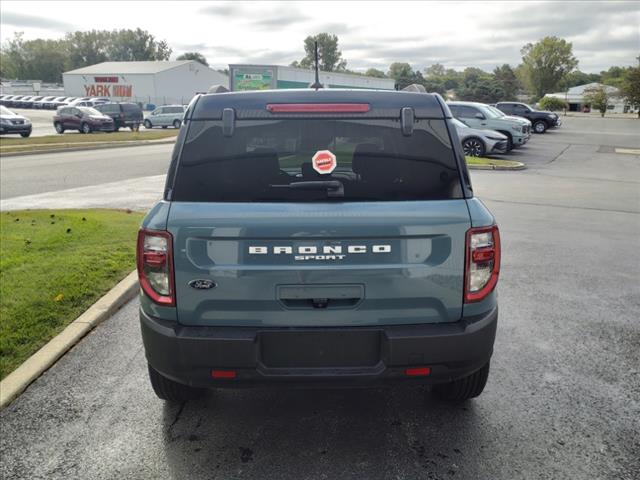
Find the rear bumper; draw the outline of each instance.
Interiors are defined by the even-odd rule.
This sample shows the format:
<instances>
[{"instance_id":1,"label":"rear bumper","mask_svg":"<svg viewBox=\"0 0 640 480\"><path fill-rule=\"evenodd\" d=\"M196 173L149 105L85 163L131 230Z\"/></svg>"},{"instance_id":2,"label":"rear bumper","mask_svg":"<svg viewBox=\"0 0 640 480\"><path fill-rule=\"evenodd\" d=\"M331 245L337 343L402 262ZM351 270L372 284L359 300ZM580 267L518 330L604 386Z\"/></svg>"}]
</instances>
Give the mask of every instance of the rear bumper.
<instances>
[{"instance_id":1,"label":"rear bumper","mask_svg":"<svg viewBox=\"0 0 640 480\"><path fill-rule=\"evenodd\" d=\"M349 386L382 384L400 380L424 383L442 383L466 376L481 368L491 357L496 332L498 307L486 314L469 320L445 324L406 325L382 327L284 328L217 327L189 327L150 317L140 309L142 336L148 363L163 375L178 382L197 387L239 387L257 385L322 385ZM406 367L430 367L429 376L409 377L405 375ZM212 379L211 369L236 371L236 377L232 379Z\"/></svg>"}]
</instances>

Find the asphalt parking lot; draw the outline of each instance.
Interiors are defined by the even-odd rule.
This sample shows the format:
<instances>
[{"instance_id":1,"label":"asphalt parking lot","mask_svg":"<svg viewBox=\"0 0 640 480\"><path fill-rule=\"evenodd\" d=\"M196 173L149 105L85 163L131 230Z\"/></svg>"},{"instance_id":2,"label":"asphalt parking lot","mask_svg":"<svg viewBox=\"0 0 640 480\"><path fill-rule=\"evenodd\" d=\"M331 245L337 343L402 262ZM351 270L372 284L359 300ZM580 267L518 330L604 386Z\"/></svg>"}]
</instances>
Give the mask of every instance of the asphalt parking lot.
<instances>
[{"instance_id":1,"label":"asphalt parking lot","mask_svg":"<svg viewBox=\"0 0 640 480\"><path fill-rule=\"evenodd\" d=\"M489 382L482 397L458 406L440 403L416 388L349 390L250 390L209 392L203 399L172 407L156 399L149 385L139 333L136 299L98 327L0 414L0 477L5 478L81 478L104 479L121 478L230 479L234 478L475 479L637 479L640 466L640 289L638 279L640 257L640 155L616 153L616 148L640 148L638 120L567 119L563 128L535 137L511 157L526 163L529 170L514 172L472 171L475 192L495 214L501 229L503 257L500 286L500 321ZM55 208L71 198L72 206L97 205L105 206L148 205L160 194L151 189L136 197L136 186L161 185L161 176L136 176L123 180L107 169L90 184L75 185L72 172L86 165L75 157L57 156L69 181L28 193L27 189L3 198L3 208L16 202L41 202ZM139 156L143 165L167 165L162 152L145 156L143 147L128 150L130 163ZM2 159L2 174L15 175L15 159ZM113 186L128 181L121 192Z\"/></svg>"}]
</instances>

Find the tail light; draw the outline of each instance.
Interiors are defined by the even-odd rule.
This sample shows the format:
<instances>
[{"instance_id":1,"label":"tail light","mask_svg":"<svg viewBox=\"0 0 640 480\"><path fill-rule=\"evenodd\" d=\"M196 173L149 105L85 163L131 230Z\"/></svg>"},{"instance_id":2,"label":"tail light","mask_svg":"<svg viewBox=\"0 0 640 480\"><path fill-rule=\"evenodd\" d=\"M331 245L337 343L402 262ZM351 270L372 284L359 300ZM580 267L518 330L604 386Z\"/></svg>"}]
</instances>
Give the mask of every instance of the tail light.
<instances>
[{"instance_id":1,"label":"tail light","mask_svg":"<svg viewBox=\"0 0 640 480\"><path fill-rule=\"evenodd\" d=\"M138 234L137 245L137 267L140 285L144 293L154 302L166 306L175 306L175 296L174 273L172 253L172 237L170 232L141 229Z\"/></svg>"},{"instance_id":2,"label":"tail light","mask_svg":"<svg viewBox=\"0 0 640 480\"><path fill-rule=\"evenodd\" d=\"M467 231L466 242L466 255L464 301L468 303L480 301L493 291L497 283L500 266L500 239L498 227L494 225L489 227L472 228Z\"/></svg>"}]
</instances>

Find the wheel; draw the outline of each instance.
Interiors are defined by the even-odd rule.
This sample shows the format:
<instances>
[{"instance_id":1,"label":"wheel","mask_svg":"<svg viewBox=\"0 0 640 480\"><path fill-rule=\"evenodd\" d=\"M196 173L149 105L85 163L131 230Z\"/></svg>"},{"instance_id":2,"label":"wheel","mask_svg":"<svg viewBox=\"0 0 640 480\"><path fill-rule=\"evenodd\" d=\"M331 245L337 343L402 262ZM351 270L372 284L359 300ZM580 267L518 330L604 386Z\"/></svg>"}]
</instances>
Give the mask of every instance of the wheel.
<instances>
[{"instance_id":1,"label":"wheel","mask_svg":"<svg viewBox=\"0 0 640 480\"><path fill-rule=\"evenodd\" d=\"M506 136L507 136L507 152L511 151L514 147L513 145L513 141L512 137L510 133L505 131L499 131L499 133L501 133Z\"/></svg>"},{"instance_id":2,"label":"wheel","mask_svg":"<svg viewBox=\"0 0 640 480\"><path fill-rule=\"evenodd\" d=\"M139 130L140 124L135 124L130 127L132 132L138 132Z\"/></svg>"},{"instance_id":3,"label":"wheel","mask_svg":"<svg viewBox=\"0 0 640 480\"><path fill-rule=\"evenodd\" d=\"M533 129L535 133L542 134L546 132L547 126L546 122L545 122L541 120L537 120L533 125Z\"/></svg>"},{"instance_id":4,"label":"wheel","mask_svg":"<svg viewBox=\"0 0 640 480\"><path fill-rule=\"evenodd\" d=\"M81 126L81 132L85 134L87 134L91 133L91 126L87 123L83 123Z\"/></svg>"},{"instance_id":5,"label":"wheel","mask_svg":"<svg viewBox=\"0 0 640 480\"><path fill-rule=\"evenodd\" d=\"M447 383L435 385L432 392L441 399L448 401L461 402L479 396L482 392L486 384L488 378L490 366L489 361L481 369L466 377Z\"/></svg>"},{"instance_id":6,"label":"wheel","mask_svg":"<svg viewBox=\"0 0 640 480\"><path fill-rule=\"evenodd\" d=\"M471 137L466 139L465 139L462 145L463 147L464 153L466 156L481 157L485 155L486 149L483 141L476 137Z\"/></svg>"},{"instance_id":7,"label":"wheel","mask_svg":"<svg viewBox=\"0 0 640 480\"><path fill-rule=\"evenodd\" d=\"M31 134L31 132L25 132L20 134L22 138L28 138Z\"/></svg>"},{"instance_id":8,"label":"wheel","mask_svg":"<svg viewBox=\"0 0 640 480\"><path fill-rule=\"evenodd\" d=\"M120 127L119 126L115 126L113 131L116 132L118 132Z\"/></svg>"},{"instance_id":9,"label":"wheel","mask_svg":"<svg viewBox=\"0 0 640 480\"><path fill-rule=\"evenodd\" d=\"M179 120L174 120L173 125L173 126L175 129L179 129L181 127L181 123L183 123Z\"/></svg>"},{"instance_id":10,"label":"wheel","mask_svg":"<svg viewBox=\"0 0 640 480\"><path fill-rule=\"evenodd\" d=\"M203 390L178 383L163 376L156 370L152 366L148 365L149 378L153 389L158 398L171 402L184 402L188 400L195 399L203 393Z\"/></svg>"},{"instance_id":11,"label":"wheel","mask_svg":"<svg viewBox=\"0 0 640 480\"><path fill-rule=\"evenodd\" d=\"M65 130L61 123L56 122L54 125L54 127L57 133L59 134L63 134Z\"/></svg>"},{"instance_id":12,"label":"wheel","mask_svg":"<svg viewBox=\"0 0 640 480\"><path fill-rule=\"evenodd\" d=\"M166 129L167 127L168 126L164 125L163 124L162 129Z\"/></svg>"},{"instance_id":13,"label":"wheel","mask_svg":"<svg viewBox=\"0 0 640 480\"><path fill-rule=\"evenodd\" d=\"M144 127L147 129L151 129L153 127L151 122L147 119L145 119L144 122Z\"/></svg>"}]
</instances>

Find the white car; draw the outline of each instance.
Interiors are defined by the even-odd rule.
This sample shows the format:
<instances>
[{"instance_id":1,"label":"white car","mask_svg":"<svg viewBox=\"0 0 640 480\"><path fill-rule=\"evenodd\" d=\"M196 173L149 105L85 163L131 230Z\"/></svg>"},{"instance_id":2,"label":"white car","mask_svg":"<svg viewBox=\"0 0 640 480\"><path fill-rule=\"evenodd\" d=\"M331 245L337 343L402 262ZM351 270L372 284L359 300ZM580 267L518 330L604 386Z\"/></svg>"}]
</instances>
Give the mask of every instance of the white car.
<instances>
[{"instance_id":1,"label":"white car","mask_svg":"<svg viewBox=\"0 0 640 480\"><path fill-rule=\"evenodd\" d=\"M158 127L167 128L168 126L172 126L177 129L181 126L185 111L185 107L181 105L165 105L157 108L150 113L143 122L146 129L150 129L154 127Z\"/></svg>"},{"instance_id":2,"label":"white car","mask_svg":"<svg viewBox=\"0 0 640 480\"><path fill-rule=\"evenodd\" d=\"M471 128L459 119L453 118L452 123L456 126L456 131L461 141L464 152L466 156L482 157L486 154L505 153L508 151L508 137L496 131Z\"/></svg>"}]
</instances>

